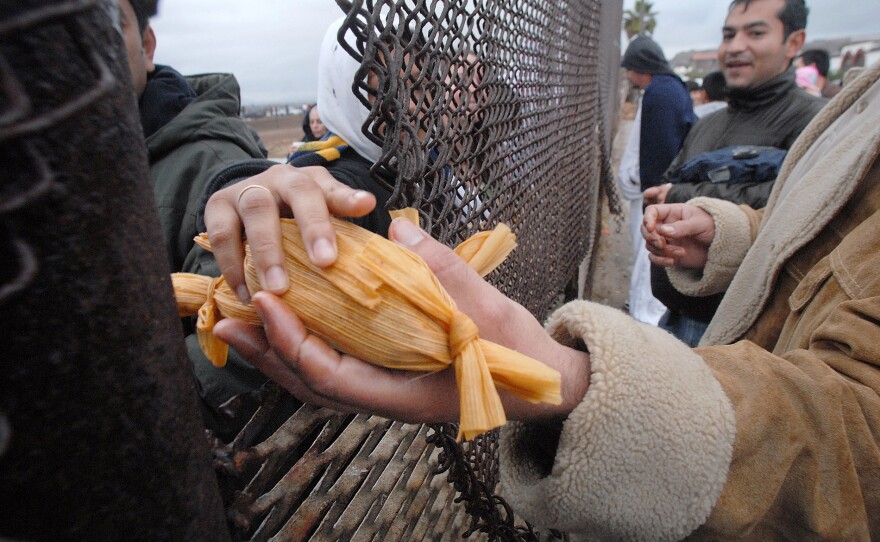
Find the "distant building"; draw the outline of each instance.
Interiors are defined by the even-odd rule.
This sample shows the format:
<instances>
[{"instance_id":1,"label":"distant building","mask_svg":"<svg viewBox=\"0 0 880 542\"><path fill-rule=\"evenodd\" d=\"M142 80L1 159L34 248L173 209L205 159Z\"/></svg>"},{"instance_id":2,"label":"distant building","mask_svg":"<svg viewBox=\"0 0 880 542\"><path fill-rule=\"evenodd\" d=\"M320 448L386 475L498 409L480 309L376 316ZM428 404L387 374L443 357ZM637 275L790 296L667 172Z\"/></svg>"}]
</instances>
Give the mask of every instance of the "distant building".
<instances>
[{"instance_id":1,"label":"distant building","mask_svg":"<svg viewBox=\"0 0 880 542\"><path fill-rule=\"evenodd\" d=\"M716 48L711 50L681 52L673 57L671 64L675 72L682 76L686 76L689 74L694 74L698 77L719 69L719 65Z\"/></svg>"},{"instance_id":2,"label":"distant building","mask_svg":"<svg viewBox=\"0 0 880 542\"><path fill-rule=\"evenodd\" d=\"M844 72L851 67L864 67L869 66L880 60L880 40L874 41L864 41L850 44L842 48L838 56L832 57L831 62L831 70L840 72Z\"/></svg>"}]
</instances>

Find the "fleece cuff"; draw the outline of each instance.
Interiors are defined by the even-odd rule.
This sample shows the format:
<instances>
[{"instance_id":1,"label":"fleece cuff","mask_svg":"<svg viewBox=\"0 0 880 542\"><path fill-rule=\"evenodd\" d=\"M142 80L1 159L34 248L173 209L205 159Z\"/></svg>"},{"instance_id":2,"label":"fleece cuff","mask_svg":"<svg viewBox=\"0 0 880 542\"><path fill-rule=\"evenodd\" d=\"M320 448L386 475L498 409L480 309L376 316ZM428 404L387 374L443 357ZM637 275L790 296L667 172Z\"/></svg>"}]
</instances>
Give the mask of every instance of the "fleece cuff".
<instances>
[{"instance_id":1,"label":"fleece cuff","mask_svg":"<svg viewBox=\"0 0 880 542\"><path fill-rule=\"evenodd\" d=\"M725 291L731 282L752 242L749 218L736 204L713 198L699 197L691 200L687 203L705 211L712 216L715 224L715 236L709 248L707 265L701 270L677 268L668 268L667 272L671 283L682 294L697 297L707 296Z\"/></svg>"},{"instance_id":2,"label":"fleece cuff","mask_svg":"<svg viewBox=\"0 0 880 542\"><path fill-rule=\"evenodd\" d=\"M722 388L700 356L663 330L636 321L616 309L584 301L571 302L557 311L547 323L547 330L562 344L574 345L582 341L590 354L592 375L584 400L564 421L554 458L546 455L555 448L532 437L541 432L535 424L512 422L503 429L501 443L501 486L503 495L518 513L532 523L603 540L679 540L704 523L723 488L732 454L735 432L734 411Z\"/></svg>"}]
</instances>

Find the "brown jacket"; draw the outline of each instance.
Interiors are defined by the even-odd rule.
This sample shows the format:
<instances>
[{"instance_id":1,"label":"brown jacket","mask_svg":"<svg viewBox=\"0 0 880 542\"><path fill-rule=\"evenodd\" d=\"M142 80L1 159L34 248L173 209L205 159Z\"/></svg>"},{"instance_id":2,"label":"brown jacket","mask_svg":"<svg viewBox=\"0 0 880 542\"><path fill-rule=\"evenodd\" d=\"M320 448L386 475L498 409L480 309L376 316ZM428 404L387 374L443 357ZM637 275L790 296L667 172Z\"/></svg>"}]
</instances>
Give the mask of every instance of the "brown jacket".
<instances>
[{"instance_id":1,"label":"brown jacket","mask_svg":"<svg viewBox=\"0 0 880 542\"><path fill-rule=\"evenodd\" d=\"M587 345L593 372L588 393L560 429L513 422L503 431L501 490L518 512L535 524L558 528L588 539L640 540L710 539L797 540L864 540L880 537L880 259L880 63L845 88L813 121L791 150L766 211L760 215L720 200L694 200L716 218L716 235L704 273L670 273L675 286L691 294L728 291L699 348L692 351L663 331L632 321L619 311L582 301L568 304L551 317L546 327L561 343Z\"/></svg>"}]
</instances>

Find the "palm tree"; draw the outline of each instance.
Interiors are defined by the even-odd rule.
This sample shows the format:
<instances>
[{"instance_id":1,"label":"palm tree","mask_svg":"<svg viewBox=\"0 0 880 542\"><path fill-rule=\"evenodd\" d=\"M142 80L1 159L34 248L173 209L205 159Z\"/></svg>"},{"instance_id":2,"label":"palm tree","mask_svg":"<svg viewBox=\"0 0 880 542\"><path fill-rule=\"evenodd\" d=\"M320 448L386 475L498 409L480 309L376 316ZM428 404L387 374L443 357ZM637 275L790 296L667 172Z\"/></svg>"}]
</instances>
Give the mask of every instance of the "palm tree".
<instances>
[{"instance_id":1,"label":"palm tree","mask_svg":"<svg viewBox=\"0 0 880 542\"><path fill-rule=\"evenodd\" d=\"M628 38L631 39L637 35L651 35L656 25L656 19L657 13L653 11L653 3L646 0L636 0L633 9L624 10L623 26Z\"/></svg>"}]
</instances>

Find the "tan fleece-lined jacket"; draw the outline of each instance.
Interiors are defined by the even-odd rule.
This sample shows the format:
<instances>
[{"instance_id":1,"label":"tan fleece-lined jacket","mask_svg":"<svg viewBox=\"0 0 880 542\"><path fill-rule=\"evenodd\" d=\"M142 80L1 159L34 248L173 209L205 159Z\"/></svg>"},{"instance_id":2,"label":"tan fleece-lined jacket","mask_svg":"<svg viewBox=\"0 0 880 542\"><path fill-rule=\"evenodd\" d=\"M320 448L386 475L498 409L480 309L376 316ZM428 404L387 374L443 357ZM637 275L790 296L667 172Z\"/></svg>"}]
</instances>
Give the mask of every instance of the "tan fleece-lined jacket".
<instances>
[{"instance_id":1,"label":"tan fleece-lined jacket","mask_svg":"<svg viewBox=\"0 0 880 542\"><path fill-rule=\"evenodd\" d=\"M699 199L692 201L715 217L716 235L704 273L671 272L673 283L686 294L728 291L699 348L692 350L657 328L638 323L614 309L583 301L567 304L548 319L547 330L562 343L588 348L591 359L591 383L584 399L559 429L511 422L502 434L502 493L522 516L534 524L568 531L576 539L601 540L751 539L756 540L880 540L880 226L880 64L876 64L843 90L813 121L792 148L764 215L754 215L730 203Z\"/></svg>"}]
</instances>

